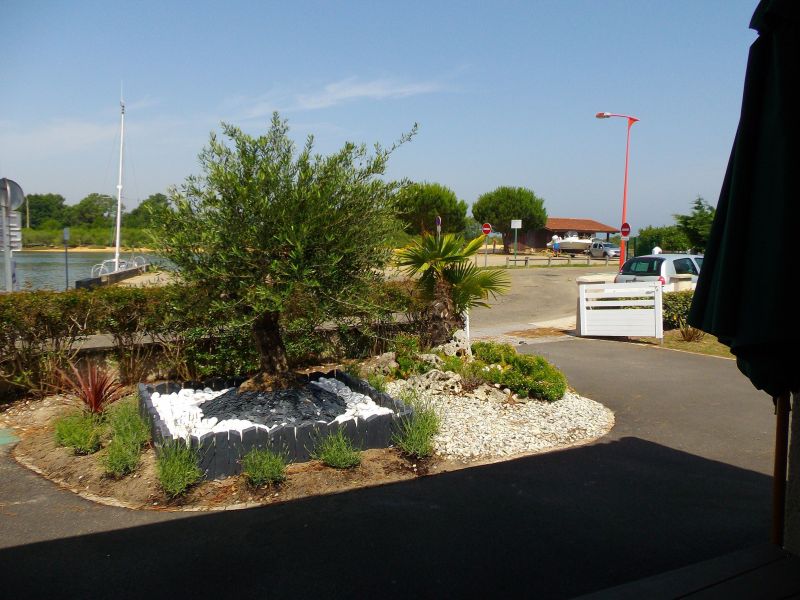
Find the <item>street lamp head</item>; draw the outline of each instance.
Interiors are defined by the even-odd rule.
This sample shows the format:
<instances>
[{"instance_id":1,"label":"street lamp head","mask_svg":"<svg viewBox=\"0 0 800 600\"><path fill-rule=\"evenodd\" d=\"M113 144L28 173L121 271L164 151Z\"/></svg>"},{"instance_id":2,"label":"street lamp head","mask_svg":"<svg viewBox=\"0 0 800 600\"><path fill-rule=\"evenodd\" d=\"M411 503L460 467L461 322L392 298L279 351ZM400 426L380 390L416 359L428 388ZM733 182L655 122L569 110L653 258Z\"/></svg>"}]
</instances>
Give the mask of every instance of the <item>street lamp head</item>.
<instances>
[{"instance_id":1,"label":"street lamp head","mask_svg":"<svg viewBox=\"0 0 800 600\"><path fill-rule=\"evenodd\" d=\"M607 112L600 112L596 113L596 118L601 119L610 118L611 116L611 114Z\"/></svg>"}]
</instances>

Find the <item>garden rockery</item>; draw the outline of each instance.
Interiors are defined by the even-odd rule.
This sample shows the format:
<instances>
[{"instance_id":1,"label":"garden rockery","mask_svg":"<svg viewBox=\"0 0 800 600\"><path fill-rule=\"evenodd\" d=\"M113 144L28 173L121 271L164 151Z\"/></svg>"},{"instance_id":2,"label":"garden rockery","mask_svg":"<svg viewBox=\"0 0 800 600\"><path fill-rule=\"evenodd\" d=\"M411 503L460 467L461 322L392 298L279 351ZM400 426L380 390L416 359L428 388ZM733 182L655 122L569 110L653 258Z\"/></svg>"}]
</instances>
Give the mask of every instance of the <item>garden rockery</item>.
<instances>
[{"instance_id":1,"label":"garden rockery","mask_svg":"<svg viewBox=\"0 0 800 600\"><path fill-rule=\"evenodd\" d=\"M316 447L322 439L340 430L358 447L363 449L388 447L401 419L410 418L413 412L410 406L341 371L332 371L327 373L316 372L308 375L306 387L295 390L235 393L243 379L224 380L217 378L203 382L172 382L139 385L139 401L141 414L148 420L157 452L167 443L185 442L198 452L199 465L206 478L220 478L241 473L241 459L252 449L269 449L286 457L288 462L302 462L310 459Z\"/></svg>"}]
</instances>

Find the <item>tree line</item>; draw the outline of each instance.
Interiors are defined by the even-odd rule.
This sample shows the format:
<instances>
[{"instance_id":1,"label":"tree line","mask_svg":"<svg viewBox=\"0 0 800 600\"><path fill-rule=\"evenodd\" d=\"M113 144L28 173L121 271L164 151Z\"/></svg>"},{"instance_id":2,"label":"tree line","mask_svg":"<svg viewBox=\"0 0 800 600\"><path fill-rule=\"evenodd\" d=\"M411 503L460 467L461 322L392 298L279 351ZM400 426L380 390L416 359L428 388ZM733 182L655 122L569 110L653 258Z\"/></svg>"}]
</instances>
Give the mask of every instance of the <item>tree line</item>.
<instances>
[{"instance_id":1,"label":"tree line","mask_svg":"<svg viewBox=\"0 0 800 600\"><path fill-rule=\"evenodd\" d=\"M27 194L27 209L30 220L30 229L49 230L60 229L64 227L109 228L115 226L117 200L108 195L93 192L74 205L67 205L64 197L59 194L48 193L44 194ZM147 229L152 226L151 216L153 208L169 205L168 197L159 193L150 196L129 212L123 210L122 227ZM28 227L27 216L23 207L23 224Z\"/></svg>"}]
</instances>

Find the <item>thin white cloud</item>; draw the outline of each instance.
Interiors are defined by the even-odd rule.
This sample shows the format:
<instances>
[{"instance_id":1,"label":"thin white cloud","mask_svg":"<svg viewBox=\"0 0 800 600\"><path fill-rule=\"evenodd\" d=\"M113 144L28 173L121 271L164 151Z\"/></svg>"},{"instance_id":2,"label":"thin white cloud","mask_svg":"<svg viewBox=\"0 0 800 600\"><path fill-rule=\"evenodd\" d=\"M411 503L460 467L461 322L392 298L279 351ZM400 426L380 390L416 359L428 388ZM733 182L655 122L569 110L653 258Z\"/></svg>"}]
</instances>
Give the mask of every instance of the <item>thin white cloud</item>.
<instances>
[{"instance_id":1,"label":"thin white cloud","mask_svg":"<svg viewBox=\"0 0 800 600\"><path fill-rule=\"evenodd\" d=\"M297 92L279 88L275 88L269 92L255 98L240 96L229 98L226 104L230 106L239 106L244 119L260 118L277 110L281 113L318 110L361 100L380 101L390 99L404 98L443 91L447 89L444 84L432 81L414 82L405 82L390 78L385 78L363 81L356 77L350 77L324 85L321 89L308 92Z\"/></svg>"},{"instance_id":2,"label":"thin white cloud","mask_svg":"<svg viewBox=\"0 0 800 600\"><path fill-rule=\"evenodd\" d=\"M311 110L325 108L351 101L363 99L374 100L382 100L396 98L402 98L437 92L443 89L440 83L430 82L405 83L389 79L379 79L371 81L361 82L355 76L340 81L328 84L321 91L309 94L299 94L296 98L296 108L300 110Z\"/></svg>"}]
</instances>

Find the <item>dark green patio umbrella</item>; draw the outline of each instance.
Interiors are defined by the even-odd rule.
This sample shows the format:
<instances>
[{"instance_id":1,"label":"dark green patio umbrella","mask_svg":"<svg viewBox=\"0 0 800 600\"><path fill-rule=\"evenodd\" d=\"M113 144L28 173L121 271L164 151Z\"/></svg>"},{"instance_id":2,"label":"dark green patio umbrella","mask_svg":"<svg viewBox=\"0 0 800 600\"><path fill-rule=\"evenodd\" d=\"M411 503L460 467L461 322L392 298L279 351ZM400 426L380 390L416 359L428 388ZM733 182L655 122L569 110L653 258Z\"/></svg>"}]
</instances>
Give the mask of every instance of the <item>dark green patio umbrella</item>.
<instances>
[{"instance_id":1,"label":"dark green patio umbrella","mask_svg":"<svg viewBox=\"0 0 800 600\"><path fill-rule=\"evenodd\" d=\"M800 370L797 359L800 354L800 313L798 299L792 292L800 277L800 243L800 93L800 3L796 0L761 0L749 25L760 34L750 49L739 125L723 183L704 261L688 320L690 324L714 335L731 348L739 368L757 388L766 391L775 399L779 415L776 448L776 479L785 482L786 429L789 393L800 390ZM777 454L783 454L783 475L778 474ZM775 498L782 496L781 491L776 489Z\"/></svg>"}]
</instances>

